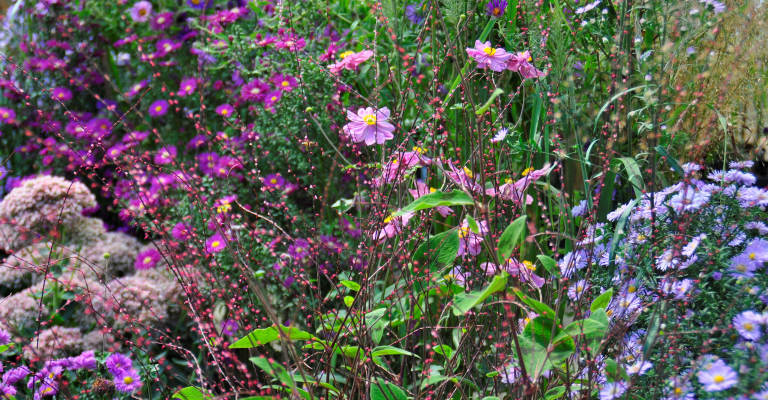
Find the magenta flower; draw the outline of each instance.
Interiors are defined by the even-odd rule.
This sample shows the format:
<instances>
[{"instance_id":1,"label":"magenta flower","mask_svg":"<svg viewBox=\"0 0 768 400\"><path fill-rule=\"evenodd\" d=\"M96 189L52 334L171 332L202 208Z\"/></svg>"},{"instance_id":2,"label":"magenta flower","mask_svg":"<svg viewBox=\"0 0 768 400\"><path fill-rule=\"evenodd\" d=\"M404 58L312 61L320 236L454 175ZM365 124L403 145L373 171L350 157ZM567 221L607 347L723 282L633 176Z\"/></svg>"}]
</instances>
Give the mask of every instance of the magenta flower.
<instances>
[{"instance_id":1,"label":"magenta flower","mask_svg":"<svg viewBox=\"0 0 768 400\"><path fill-rule=\"evenodd\" d=\"M192 229L189 225L183 222L179 222L172 228L171 235L174 239L182 241L187 240L191 237L191 233Z\"/></svg>"},{"instance_id":2,"label":"magenta flower","mask_svg":"<svg viewBox=\"0 0 768 400\"><path fill-rule=\"evenodd\" d=\"M482 69L489 68L494 71L500 72L506 69L508 60L513 56L502 48L495 48L491 47L490 42L483 43L478 40L476 40L474 48L467 48L466 50L467 54L477 62L477 68Z\"/></svg>"},{"instance_id":3,"label":"magenta flower","mask_svg":"<svg viewBox=\"0 0 768 400\"><path fill-rule=\"evenodd\" d=\"M8 108L0 107L0 122L10 123L14 121L16 115L14 110Z\"/></svg>"},{"instance_id":4,"label":"magenta flower","mask_svg":"<svg viewBox=\"0 0 768 400\"><path fill-rule=\"evenodd\" d=\"M478 233L473 232L470 228L468 220L464 219L458 228L459 244L458 255L461 256L468 254L475 256L479 254L483 250L481 245L485 235L489 233L486 221L477 221L478 229Z\"/></svg>"},{"instance_id":5,"label":"magenta flower","mask_svg":"<svg viewBox=\"0 0 768 400\"><path fill-rule=\"evenodd\" d=\"M271 88L265 83L257 79L249 82L242 86L241 91L241 99L247 101L258 102L263 100L265 95Z\"/></svg>"},{"instance_id":6,"label":"magenta flower","mask_svg":"<svg viewBox=\"0 0 768 400\"><path fill-rule=\"evenodd\" d=\"M277 89L287 92L291 92L294 88L298 86L298 83L295 77L289 75L277 74L271 80Z\"/></svg>"},{"instance_id":7,"label":"magenta flower","mask_svg":"<svg viewBox=\"0 0 768 400\"><path fill-rule=\"evenodd\" d=\"M403 228L407 225L409 220L413 217L414 213L407 213L401 216L390 216L384 219L384 226L379 230L375 232L371 235L371 238L376 241L386 238L392 238L401 232Z\"/></svg>"},{"instance_id":8,"label":"magenta flower","mask_svg":"<svg viewBox=\"0 0 768 400\"><path fill-rule=\"evenodd\" d=\"M547 175L553 168L548 165L538 170L533 170L533 168L528 168L522 172L522 177L516 181L509 179L503 184L499 186L497 191L494 187L486 189L486 194L490 196L497 196L504 200L511 201L518 205L526 204L527 205L532 203L533 199L530 195L524 194L530 184Z\"/></svg>"},{"instance_id":9,"label":"magenta flower","mask_svg":"<svg viewBox=\"0 0 768 400\"><path fill-rule=\"evenodd\" d=\"M365 108L360 108L356 114L347 109L347 117L351 122L343 127L344 132L355 142L359 143L364 141L366 145L382 144L394 137L393 133L395 128L388 120L390 116L390 110L386 107L378 110L369 107Z\"/></svg>"},{"instance_id":10,"label":"magenta flower","mask_svg":"<svg viewBox=\"0 0 768 400\"><path fill-rule=\"evenodd\" d=\"M348 51L340 54L340 60L336 63L330 65L329 68L330 72L337 74L344 69L354 71L358 66L372 57L374 53L369 50L363 50L365 51L357 52Z\"/></svg>"},{"instance_id":11,"label":"magenta flower","mask_svg":"<svg viewBox=\"0 0 768 400\"><path fill-rule=\"evenodd\" d=\"M285 183L284 178L279 174L269 174L262 179L264 186L268 188L281 189Z\"/></svg>"},{"instance_id":12,"label":"magenta flower","mask_svg":"<svg viewBox=\"0 0 768 400\"><path fill-rule=\"evenodd\" d=\"M162 258L161 254L154 248L150 248L138 254L135 262L134 266L136 270L144 270L154 268L157 264Z\"/></svg>"},{"instance_id":13,"label":"magenta flower","mask_svg":"<svg viewBox=\"0 0 768 400\"><path fill-rule=\"evenodd\" d=\"M177 96L183 97L192 94L195 90L197 86L197 79L190 77L186 77L181 80L179 89L177 92Z\"/></svg>"},{"instance_id":14,"label":"magenta flower","mask_svg":"<svg viewBox=\"0 0 768 400\"><path fill-rule=\"evenodd\" d=\"M224 238L221 234L217 232L206 240L206 251L210 254L214 253L218 253L226 247L226 242Z\"/></svg>"},{"instance_id":15,"label":"magenta flower","mask_svg":"<svg viewBox=\"0 0 768 400\"><path fill-rule=\"evenodd\" d=\"M172 163L177 154L177 150L175 146L169 145L170 146L165 146L159 149L156 154L154 158L155 163L163 165Z\"/></svg>"},{"instance_id":16,"label":"magenta flower","mask_svg":"<svg viewBox=\"0 0 768 400\"><path fill-rule=\"evenodd\" d=\"M273 107L279 100L282 96L282 92L279 90L273 90L275 91L271 91L265 95L264 100L264 107L268 109Z\"/></svg>"},{"instance_id":17,"label":"magenta flower","mask_svg":"<svg viewBox=\"0 0 768 400\"><path fill-rule=\"evenodd\" d=\"M142 385L142 383L138 374L135 369L131 368L130 369L122 371L122 373L118 375L114 375L113 382L116 390L125 393L132 393L140 389Z\"/></svg>"},{"instance_id":18,"label":"magenta flower","mask_svg":"<svg viewBox=\"0 0 768 400\"><path fill-rule=\"evenodd\" d=\"M157 100L150 105L148 112L151 117L159 117L164 116L167 112L169 105L167 101L163 99Z\"/></svg>"},{"instance_id":19,"label":"magenta flower","mask_svg":"<svg viewBox=\"0 0 768 400\"><path fill-rule=\"evenodd\" d=\"M55 101L56 100L63 102L66 102L72 99L72 93L68 88L64 87L57 87L52 90L52 97Z\"/></svg>"},{"instance_id":20,"label":"magenta flower","mask_svg":"<svg viewBox=\"0 0 768 400\"><path fill-rule=\"evenodd\" d=\"M154 17L150 23L152 29L157 30L163 30L169 27L173 22L173 12L162 12L164 13L159 13Z\"/></svg>"},{"instance_id":21,"label":"magenta flower","mask_svg":"<svg viewBox=\"0 0 768 400\"><path fill-rule=\"evenodd\" d=\"M127 370L132 368L132 361L129 357L119 353L113 353L106 358L104 363L110 373L114 375L118 375Z\"/></svg>"},{"instance_id":22,"label":"magenta flower","mask_svg":"<svg viewBox=\"0 0 768 400\"><path fill-rule=\"evenodd\" d=\"M143 0L134 4L132 8L129 11L130 15L134 22L146 22L150 18L152 11L152 5L149 1Z\"/></svg>"},{"instance_id":23,"label":"magenta flower","mask_svg":"<svg viewBox=\"0 0 768 400\"><path fill-rule=\"evenodd\" d=\"M234 107L233 107L229 104L223 104L219 106L218 106L215 111L218 115L220 115L224 117L228 117L232 115L234 111Z\"/></svg>"},{"instance_id":24,"label":"magenta flower","mask_svg":"<svg viewBox=\"0 0 768 400\"><path fill-rule=\"evenodd\" d=\"M525 51L514 54L507 62L506 68L509 70L520 73L523 79L536 78L546 76L546 73L537 69L531 64L532 58L529 51Z\"/></svg>"}]
</instances>

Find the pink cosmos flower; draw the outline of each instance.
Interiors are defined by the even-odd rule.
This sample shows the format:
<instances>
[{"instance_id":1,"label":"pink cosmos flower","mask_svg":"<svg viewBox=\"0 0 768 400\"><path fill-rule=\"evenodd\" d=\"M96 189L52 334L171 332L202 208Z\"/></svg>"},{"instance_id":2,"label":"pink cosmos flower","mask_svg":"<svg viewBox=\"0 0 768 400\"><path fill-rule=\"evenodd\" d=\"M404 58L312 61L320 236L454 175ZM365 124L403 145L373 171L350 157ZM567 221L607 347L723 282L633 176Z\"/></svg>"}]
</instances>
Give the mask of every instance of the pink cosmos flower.
<instances>
[{"instance_id":1,"label":"pink cosmos flower","mask_svg":"<svg viewBox=\"0 0 768 400\"><path fill-rule=\"evenodd\" d=\"M414 213L406 213L405 215L394 217L396 216L390 216L384 219L384 227L371 235L372 239L376 241L386 238L391 238L395 236L401 232L403 228L407 225L409 220L413 217Z\"/></svg>"},{"instance_id":2,"label":"pink cosmos flower","mask_svg":"<svg viewBox=\"0 0 768 400\"><path fill-rule=\"evenodd\" d=\"M401 180L406 176L409 169L418 165L426 166L431 164L431 159L423 155L426 150L416 147L415 146L414 151L399 153L395 154L393 157L383 168L381 176L374 179L374 184L378 186L395 182Z\"/></svg>"},{"instance_id":3,"label":"pink cosmos flower","mask_svg":"<svg viewBox=\"0 0 768 400\"><path fill-rule=\"evenodd\" d=\"M351 122L343 127L344 132L356 143L365 142L365 145L382 144L394 137L393 133L395 128L388 120L390 116L390 110L386 107L376 110L370 107L365 108L360 108L356 114L349 110L347 112L347 117Z\"/></svg>"},{"instance_id":4,"label":"pink cosmos flower","mask_svg":"<svg viewBox=\"0 0 768 400\"><path fill-rule=\"evenodd\" d=\"M513 55L507 62L506 68L509 70L520 73L523 79L536 78L546 76L546 73L537 69L531 64L532 58L529 51L525 51L523 52L519 52Z\"/></svg>"},{"instance_id":5,"label":"pink cosmos flower","mask_svg":"<svg viewBox=\"0 0 768 400\"><path fill-rule=\"evenodd\" d=\"M481 192L482 188L480 184L475 181L473 172L466 166L461 169L456 168L449 160L448 165L448 169L444 169L444 173L447 178L455 184L463 188L472 192ZM438 165L442 168L442 163L438 161Z\"/></svg>"},{"instance_id":6,"label":"pink cosmos flower","mask_svg":"<svg viewBox=\"0 0 768 400\"><path fill-rule=\"evenodd\" d=\"M330 73L337 74L344 69L354 71L361 64L373 56L373 52L369 50L365 50L357 53L350 51L344 52L340 54L340 60L336 63L329 65Z\"/></svg>"},{"instance_id":7,"label":"pink cosmos flower","mask_svg":"<svg viewBox=\"0 0 768 400\"><path fill-rule=\"evenodd\" d=\"M466 50L467 54L477 62L477 69L483 69L488 68L499 73L507 68L507 63L513 55L507 52L502 48L495 48L490 46L490 41L483 43L478 40L476 40L474 48L467 48Z\"/></svg>"},{"instance_id":8,"label":"pink cosmos flower","mask_svg":"<svg viewBox=\"0 0 768 400\"><path fill-rule=\"evenodd\" d=\"M521 262L514 258L510 258L502 267L495 264L487 262L482 264L481 266L485 271L487 275L494 275L500 271L503 270L510 274L510 276L518 278L521 282L530 284L534 288L541 288L546 281L535 273L536 269L535 265L528 261Z\"/></svg>"},{"instance_id":9,"label":"pink cosmos flower","mask_svg":"<svg viewBox=\"0 0 768 400\"><path fill-rule=\"evenodd\" d=\"M523 170L522 177L516 181L509 179L503 184L498 187L498 191L493 187L486 189L486 194L490 196L497 196L503 200L512 201L518 205L526 204L527 205L532 203L533 199L531 196L524 193L531 183L548 174L554 168L547 165L541 169L537 170L530 168Z\"/></svg>"},{"instance_id":10,"label":"pink cosmos flower","mask_svg":"<svg viewBox=\"0 0 768 400\"><path fill-rule=\"evenodd\" d=\"M458 234L460 242L459 244L458 255L461 256L468 254L475 256L479 254L483 250L481 245L485 235L489 233L486 221L477 221L478 233L473 232L470 227L468 220L464 219L458 228Z\"/></svg>"}]
</instances>

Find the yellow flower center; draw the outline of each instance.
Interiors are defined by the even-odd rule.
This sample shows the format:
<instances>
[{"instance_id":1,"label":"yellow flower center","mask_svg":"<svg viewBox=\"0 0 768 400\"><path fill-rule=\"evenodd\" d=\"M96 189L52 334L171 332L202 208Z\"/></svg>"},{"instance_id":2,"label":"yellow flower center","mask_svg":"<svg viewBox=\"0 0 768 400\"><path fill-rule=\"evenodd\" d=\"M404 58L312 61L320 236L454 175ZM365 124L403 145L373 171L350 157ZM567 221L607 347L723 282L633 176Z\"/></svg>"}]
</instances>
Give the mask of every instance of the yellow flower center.
<instances>
[{"instance_id":1,"label":"yellow flower center","mask_svg":"<svg viewBox=\"0 0 768 400\"><path fill-rule=\"evenodd\" d=\"M276 178L272 178L271 180L270 178L270 182L271 184L275 184L277 183L277 179Z\"/></svg>"},{"instance_id":2,"label":"yellow flower center","mask_svg":"<svg viewBox=\"0 0 768 400\"><path fill-rule=\"evenodd\" d=\"M390 215L384 219L384 223L387 224L391 222L393 217L393 215Z\"/></svg>"},{"instance_id":3,"label":"yellow flower center","mask_svg":"<svg viewBox=\"0 0 768 400\"><path fill-rule=\"evenodd\" d=\"M529 167L522 172L522 176L524 177L528 175L528 174L534 170L534 168L530 167Z\"/></svg>"},{"instance_id":4,"label":"yellow flower center","mask_svg":"<svg viewBox=\"0 0 768 400\"><path fill-rule=\"evenodd\" d=\"M484 53L485 53L489 56L492 56L496 54L496 49L491 47L487 47L483 49Z\"/></svg>"},{"instance_id":5,"label":"yellow flower center","mask_svg":"<svg viewBox=\"0 0 768 400\"><path fill-rule=\"evenodd\" d=\"M466 167L464 167L463 170L466 176L470 178L473 178L473 172L469 169Z\"/></svg>"},{"instance_id":6,"label":"yellow flower center","mask_svg":"<svg viewBox=\"0 0 768 400\"><path fill-rule=\"evenodd\" d=\"M413 149L413 151L418 153L421 154L425 154L427 150L424 148L418 146L414 146Z\"/></svg>"},{"instance_id":7,"label":"yellow flower center","mask_svg":"<svg viewBox=\"0 0 768 400\"><path fill-rule=\"evenodd\" d=\"M160 17L157 19L157 23L159 24L163 24L165 22L165 18L164 17Z\"/></svg>"},{"instance_id":8,"label":"yellow flower center","mask_svg":"<svg viewBox=\"0 0 768 400\"><path fill-rule=\"evenodd\" d=\"M343 52L338 56L342 59L343 59L348 56L355 53L352 51L347 51Z\"/></svg>"},{"instance_id":9,"label":"yellow flower center","mask_svg":"<svg viewBox=\"0 0 768 400\"><path fill-rule=\"evenodd\" d=\"M505 184L510 184L514 181L510 178L508 178L505 180Z\"/></svg>"},{"instance_id":10,"label":"yellow flower center","mask_svg":"<svg viewBox=\"0 0 768 400\"><path fill-rule=\"evenodd\" d=\"M432 187L430 187L429 190L430 193L434 193L437 189Z\"/></svg>"},{"instance_id":11,"label":"yellow flower center","mask_svg":"<svg viewBox=\"0 0 768 400\"><path fill-rule=\"evenodd\" d=\"M282 84L283 87L288 87L290 84L290 82L288 81L283 81Z\"/></svg>"},{"instance_id":12,"label":"yellow flower center","mask_svg":"<svg viewBox=\"0 0 768 400\"><path fill-rule=\"evenodd\" d=\"M750 260L755 260L756 256L757 255L753 252L752 251L749 255Z\"/></svg>"},{"instance_id":13,"label":"yellow flower center","mask_svg":"<svg viewBox=\"0 0 768 400\"><path fill-rule=\"evenodd\" d=\"M147 14L147 10L145 9L140 9L138 12L140 16L145 16Z\"/></svg>"},{"instance_id":14,"label":"yellow flower center","mask_svg":"<svg viewBox=\"0 0 768 400\"><path fill-rule=\"evenodd\" d=\"M628 288L628 292L630 293L634 293L636 291L636 287L634 285L630 285Z\"/></svg>"},{"instance_id":15,"label":"yellow flower center","mask_svg":"<svg viewBox=\"0 0 768 400\"><path fill-rule=\"evenodd\" d=\"M743 327L746 331L750 331L751 332L754 328L753 324L748 322L744 324Z\"/></svg>"},{"instance_id":16,"label":"yellow flower center","mask_svg":"<svg viewBox=\"0 0 768 400\"><path fill-rule=\"evenodd\" d=\"M228 202L217 207L217 213L222 214L220 213L225 213L231 210L232 207Z\"/></svg>"},{"instance_id":17,"label":"yellow flower center","mask_svg":"<svg viewBox=\"0 0 768 400\"><path fill-rule=\"evenodd\" d=\"M50 387L46 387L43 391L45 393L49 393L53 391L54 390L53 388L49 386Z\"/></svg>"},{"instance_id":18,"label":"yellow flower center","mask_svg":"<svg viewBox=\"0 0 768 400\"><path fill-rule=\"evenodd\" d=\"M530 270L534 270L536 269L535 265L531 262L527 260L525 260L522 262L525 267Z\"/></svg>"},{"instance_id":19,"label":"yellow flower center","mask_svg":"<svg viewBox=\"0 0 768 400\"><path fill-rule=\"evenodd\" d=\"M679 395L678 396L682 394L683 392L682 388L678 387L675 387L674 390L675 395Z\"/></svg>"},{"instance_id":20,"label":"yellow flower center","mask_svg":"<svg viewBox=\"0 0 768 400\"><path fill-rule=\"evenodd\" d=\"M221 112L222 115L226 115L228 114L228 110L226 109L222 109Z\"/></svg>"},{"instance_id":21,"label":"yellow flower center","mask_svg":"<svg viewBox=\"0 0 768 400\"><path fill-rule=\"evenodd\" d=\"M277 97L276 96L272 96L271 99L271 101L276 101L277 99Z\"/></svg>"},{"instance_id":22,"label":"yellow flower center","mask_svg":"<svg viewBox=\"0 0 768 400\"><path fill-rule=\"evenodd\" d=\"M162 111L162 106L156 106L155 110L157 111L155 112L159 112Z\"/></svg>"},{"instance_id":23,"label":"yellow flower center","mask_svg":"<svg viewBox=\"0 0 768 400\"><path fill-rule=\"evenodd\" d=\"M126 384L130 384L133 383L133 378L130 376L126 376L123 378L123 382Z\"/></svg>"},{"instance_id":24,"label":"yellow flower center","mask_svg":"<svg viewBox=\"0 0 768 400\"><path fill-rule=\"evenodd\" d=\"M716 375L713 380L717 383L720 383L724 381L726 379L721 375Z\"/></svg>"},{"instance_id":25,"label":"yellow flower center","mask_svg":"<svg viewBox=\"0 0 768 400\"><path fill-rule=\"evenodd\" d=\"M496 16L500 15L501 11L499 7L494 7L493 11L492 12L493 15Z\"/></svg>"},{"instance_id":26,"label":"yellow flower center","mask_svg":"<svg viewBox=\"0 0 768 400\"><path fill-rule=\"evenodd\" d=\"M151 263L152 259L152 258L148 256L144 258L143 261L144 264L147 264Z\"/></svg>"},{"instance_id":27,"label":"yellow flower center","mask_svg":"<svg viewBox=\"0 0 768 400\"><path fill-rule=\"evenodd\" d=\"M739 271L741 272L745 272L747 269L746 265L742 264L738 264L735 268Z\"/></svg>"},{"instance_id":28,"label":"yellow flower center","mask_svg":"<svg viewBox=\"0 0 768 400\"><path fill-rule=\"evenodd\" d=\"M464 238L468 236L470 231L469 227L460 227L459 230L458 234L460 238Z\"/></svg>"},{"instance_id":29,"label":"yellow flower center","mask_svg":"<svg viewBox=\"0 0 768 400\"><path fill-rule=\"evenodd\" d=\"M186 87L185 85L185 91L191 91L192 89L191 85L187 85Z\"/></svg>"},{"instance_id":30,"label":"yellow flower center","mask_svg":"<svg viewBox=\"0 0 768 400\"><path fill-rule=\"evenodd\" d=\"M2 115L3 118L5 119L9 118L9 113L5 112Z\"/></svg>"},{"instance_id":31,"label":"yellow flower center","mask_svg":"<svg viewBox=\"0 0 768 400\"><path fill-rule=\"evenodd\" d=\"M643 241L647 238L646 237L644 234L640 234L637 236L637 240L639 241Z\"/></svg>"},{"instance_id":32,"label":"yellow flower center","mask_svg":"<svg viewBox=\"0 0 768 400\"><path fill-rule=\"evenodd\" d=\"M220 241L213 241L212 244L211 244L213 248L218 248L220 245L221 244Z\"/></svg>"},{"instance_id":33,"label":"yellow flower center","mask_svg":"<svg viewBox=\"0 0 768 400\"><path fill-rule=\"evenodd\" d=\"M377 121L377 118L375 114L370 114L363 117L363 121L368 125L375 125Z\"/></svg>"}]
</instances>

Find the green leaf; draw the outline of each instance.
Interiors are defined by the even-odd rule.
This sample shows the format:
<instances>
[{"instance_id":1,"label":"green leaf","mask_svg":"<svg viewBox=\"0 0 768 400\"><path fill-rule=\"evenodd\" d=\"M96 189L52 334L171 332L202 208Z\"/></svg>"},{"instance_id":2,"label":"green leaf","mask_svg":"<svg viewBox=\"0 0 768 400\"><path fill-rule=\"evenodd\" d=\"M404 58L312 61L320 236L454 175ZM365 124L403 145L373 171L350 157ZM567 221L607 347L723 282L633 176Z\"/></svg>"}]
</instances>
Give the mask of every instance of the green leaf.
<instances>
[{"instance_id":1,"label":"green leaf","mask_svg":"<svg viewBox=\"0 0 768 400\"><path fill-rule=\"evenodd\" d=\"M526 295L516 288L512 291L527 305L536 313L543 317L553 320L557 319L555 311L547 305L532 298Z\"/></svg>"},{"instance_id":2,"label":"green leaf","mask_svg":"<svg viewBox=\"0 0 768 400\"><path fill-rule=\"evenodd\" d=\"M602 338L608 330L608 324L591 318L575 321L571 323L562 330L560 336L555 338L555 342L560 341L564 336L577 337L583 335L584 337L592 339L597 338ZM603 309L599 309L598 312L604 313Z\"/></svg>"},{"instance_id":3,"label":"green leaf","mask_svg":"<svg viewBox=\"0 0 768 400\"><path fill-rule=\"evenodd\" d=\"M553 276L559 278L560 272L557 266L556 260L548 256L544 255L537 255L537 258L547 271Z\"/></svg>"},{"instance_id":4,"label":"green leaf","mask_svg":"<svg viewBox=\"0 0 768 400\"><path fill-rule=\"evenodd\" d=\"M345 305L349 308L350 307L351 307L354 302L354 297L350 296L344 296L343 300Z\"/></svg>"},{"instance_id":5,"label":"green leaf","mask_svg":"<svg viewBox=\"0 0 768 400\"><path fill-rule=\"evenodd\" d=\"M476 306L480 304L491 295L497 292L504 290L507 284L508 277L508 273L504 272L495 276L490 284L484 289L467 293L461 293L454 295L453 313L457 316L463 315Z\"/></svg>"},{"instance_id":6,"label":"green leaf","mask_svg":"<svg viewBox=\"0 0 768 400\"><path fill-rule=\"evenodd\" d=\"M628 381L629 379L628 375L622 366L619 365L615 360L606 358L605 361L605 369L606 375L609 381L614 381L623 380Z\"/></svg>"},{"instance_id":7,"label":"green leaf","mask_svg":"<svg viewBox=\"0 0 768 400\"><path fill-rule=\"evenodd\" d=\"M388 382L378 377L375 382L371 383L370 388L370 400L407 400L408 396L404 390L398 386L390 382Z\"/></svg>"},{"instance_id":8,"label":"green leaf","mask_svg":"<svg viewBox=\"0 0 768 400\"><path fill-rule=\"evenodd\" d=\"M562 397L566 390L565 386L558 386L548 390L544 395L544 399L547 400L554 400L559 398Z\"/></svg>"},{"instance_id":9,"label":"green leaf","mask_svg":"<svg viewBox=\"0 0 768 400\"><path fill-rule=\"evenodd\" d=\"M530 322L526 326L523 332L518 338L521 350L523 360L527 373L535 380L545 372L569 357L575 349L575 344L572 338L566 337L551 345L550 337L551 332L555 331L555 336L558 337L560 333L556 327L553 327L554 322L550 319L541 316L535 318Z\"/></svg>"},{"instance_id":10,"label":"green leaf","mask_svg":"<svg viewBox=\"0 0 768 400\"><path fill-rule=\"evenodd\" d=\"M274 326L269 328L257 329L245 336L229 346L230 349L243 348L254 348L274 341L279 339L279 332L278 327ZM282 326L282 332L286 335L288 340L302 340L315 339L315 336L298 328Z\"/></svg>"},{"instance_id":11,"label":"green leaf","mask_svg":"<svg viewBox=\"0 0 768 400\"><path fill-rule=\"evenodd\" d=\"M660 145L655 147L656 152L666 159L667 162L675 172L682 176L684 175L684 172L678 161L673 157Z\"/></svg>"},{"instance_id":12,"label":"green leaf","mask_svg":"<svg viewBox=\"0 0 768 400\"><path fill-rule=\"evenodd\" d=\"M492 104L495 99L500 95L504 93L503 89L497 88L496 88L489 98L481 107L476 110L476 115L481 115L485 113Z\"/></svg>"},{"instance_id":13,"label":"green leaf","mask_svg":"<svg viewBox=\"0 0 768 400\"><path fill-rule=\"evenodd\" d=\"M443 264L449 264L456 258L460 242L457 229L452 229L433 236L432 236L418 247L414 255L415 260L426 260L437 248L437 261Z\"/></svg>"},{"instance_id":14,"label":"green leaf","mask_svg":"<svg viewBox=\"0 0 768 400\"><path fill-rule=\"evenodd\" d=\"M0 354L5 352L13 347L13 343L8 343L10 344L7 344L0 346Z\"/></svg>"},{"instance_id":15,"label":"green leaf","mask_svg":"<svg viewBox=\"0 0 768 400\"><path fill-rule=\"evenodd\" d=\"M497 254L499 262L503 264L508 260L516 247L521 244L525 236L525 228L526 216L524 215L514 220L514 221L507 227L499 238Z\"/></svg>"},{"instance_id":16,"label":"green leaf","mask_svg":"<svg viewBox=\"0 0 768 400\"><path fill-rule=\"evenodd\" d=\"M364 351L358 346L345 345L347 346L341 346L340 349L341 353L348 357L352 359L363 359L364 355Z\"/></svg>"},{"instance_id":17,"label":"green leaf","mask_svg":"<svg viewBox=\"0 0 768 400\"><path fill-rule=\"evenodd\" d=\"M433 347L433 349L436 353L441 355L447 359L451 358L454 352L454 350L449 346L445 344L442 344L437 346Z\"/></svg>"},{"instance_id":18,"label":"green leaf","mask_svg":"<svg viewBox=\"0 0 768 400\"><path fill-rule=\"evenodd\" d=\"M393 216L401 216L410 212L442 206L467 205L474 205L474 200L466 193L459 190L455 190L447 193L440 191L436 191L421 197L394 213Z\"/></svg>"},{"instance_id":19,"label":"green leaf","mask_svg":"<svg viewBox=\"0 0 768 400\"><path fill-rule=\"evenodd\" d=\"M353 281L348 280L344 280L339 283L351 290L356 292L360 290L361 286L357 283Z\"/></svg>"},{"instance_id":20,"label":"green leaf","mask_svg":"<svg viewBox=\"0 0 768 400\"><path fill-rule=\"evenodd\" d=\"M295 384L291 376L283 366L276 362L270 362L267 358L261 357L252 357L248 359L260 369L283 384L289 386L294 386Z\"/></svg>"},{"instance_id":21,"label":"green leaf","mask_svg":"<svg viewBox=\"0 0 768 400\"><path fill-rule=\"evenodd\" d=\"M172 398L176 399L187 400L204 400L206 397L203 392L199 389L193 386L189 386L181 389L173 394Z\"/></svg>"},{"instance_id":22,"label":"green leaf","mask_svg":"<svg viewBox=\"0 0 768 400\"><path fill-rule=\"evenodd\" d=\"M471 231L476 234L480 234L479 226L476 221L472 216L468 215L466 215L466 219L468 223L468 225Z\"/></svg>"},{"instance_id":23,"label":"green leaf","mask_svg":"<svg viewBox=\"0 0 768 400\"><path fill-rule=\"evenodd\" d=\"M610 302L612 298L613 292L612 288L606 291L596 298L595 298L591 304L590 309L593 312L599 309L605 309Z\"/></svg>"},{"instance_id":24,"label":"green leaf","mask_svg":"<svg viewBox=\"0 0 768 400\"><path fill-rule=\"evenodd\" d=\"M371 353L372 356L377 357L388 355L400 355L413 356L419 358L417 355L406 350L392 346L388 345L384 345L382 346L378 346L373 349Z\"/></svg>"},{"instance_id":25,"label":"green leaf","mask_svg":"<svg viewBox=\"0 0 768 400\"><path fill-rule=\"evenodd\" d=\"M641 171L639 165L635 159L630 157L622 157L617 159L613 159L614 163L617 161L623 165L627 173L628 179L634 191L637 198L641 198L645 187L643 180Z\"/></svg>"}]
</instances>

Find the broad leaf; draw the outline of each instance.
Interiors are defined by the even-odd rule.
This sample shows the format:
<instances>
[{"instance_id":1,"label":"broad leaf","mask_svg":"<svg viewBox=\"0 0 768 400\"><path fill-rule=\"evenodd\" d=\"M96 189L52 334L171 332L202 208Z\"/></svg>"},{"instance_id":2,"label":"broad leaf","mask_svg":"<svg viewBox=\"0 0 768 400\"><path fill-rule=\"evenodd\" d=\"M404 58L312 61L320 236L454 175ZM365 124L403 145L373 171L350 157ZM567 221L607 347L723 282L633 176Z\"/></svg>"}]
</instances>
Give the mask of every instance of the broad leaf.
<instances>
[{"instance_id":1,"label":"broad leaf","mask_svg":"<svg viewBox=\"0 0 768 400\"><path fill-rule=\"evenodd\" d=\"M403 355L419 357L413 353L403 349L392 346L386 345L378 346L373 349L371 353L372 356L376 357L388 355Z\"/></svg>"},{"instance_id":2,"label":"broad leaf","mask_svg":"<svg viewBox=\"0 0 768 400\"><path fill-rule=\"evenodd\" d=\"M361 287L360 284L357 283L353 281L348 280L344 280L340 282L343 286L344 286L353 291L359 291Z\"/></svg>"},{"instance_id":3,"label":"broad leaf","mask_svg":"<svg viewBox=\"0 0 768 400\"><path fill-rule=\"evenodd\" d=\"M193 386L189 386L181 389L172 395L172 399L191 400L203 400L211 396L205 396L203 392L199 389Z\"/></svg>"},{"instance_id":4,"label":"broad leaf","mask_svg":"<svg viewBox=\"0 0 768 400\"><path fill-rule=\"evenodd\" d=\"M379 378L370 385L370 400L407 400L408 396L404 390L398 386L392 383Z\"/></svg>"},{"instance_id":5,"label":"broad leaf","mask_svg":"<svg viewBox=\"0 0 768 400\"><path fill-rule=\"evenodd\" d=\"M535 312L540 316L554 320L557 319L555 311L547 305L532 298L526 295L519 290L515 288L514 292L518 297Z\"/></svg>"},{"instance_id":6,"label":"broad leaf","mask_svg":"<svg viewBox=\"0 0 768 400\"><path fill-rule=\"evenodd\" d=\"M517 246L520 245L525 237L525 232L526 228L525 224L527 216L523 215L512 222L504 231L499 238L497 254L499 262L504 264L509 258Z\"/></svg>"},{"instance_id":7,"label":"broad leaf","mask_svg":"<svg viewBox=\"0 0 768 400\"><path fill-rule=\"evenodd\" d=\"M280 339L278 327L274 326L268 328L258 329L254 330L246 336L231 344L229 348L233 349L240 348L254 348L274 341ZM294 327L288 327L282 326L282 330L288 340L303 340L314 339L315 336L309 333Z\"/></svg>"},{"instance_id":8,"label":"broad leaf","mask_svg":"<svg viewBox=\"0 0 768 400\"><path fill-rule=\"evenodd\" d=\"M600 295L591 303L590 310L593 312L599 309L605 309L609 304L612 298L613 293L613 289L609 289Z\"/></svg>"},{"instance_id":9,"label":"broad leaf","mask_svg":"<svg viewBox=\"0 0 768 400\"><path fill-rule=\"evenodd\" d=\"M454 295L453 314L459 316L464 315L470 310L481 303L491 295L497 292L504 290L507 284L508 277L508 273L504 272L495 276L490 284L484 289L467 293L461 293Z\"/></svg>"},{"instance_id":10,"label":"broad leaf","mask_svg":"<svg viewBox=\"0 0 768 400\"><path fill-rule=\"evenodd\" d=\"M410 212L442 206L467 205L473 205L474 203L473 199L465 192L459 190L455 190L450 192L435 191L435 192L422 196L393 214L395 217L403 215Z\"/></svg>"}]
</instances>

